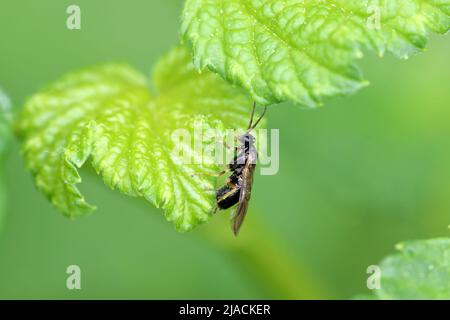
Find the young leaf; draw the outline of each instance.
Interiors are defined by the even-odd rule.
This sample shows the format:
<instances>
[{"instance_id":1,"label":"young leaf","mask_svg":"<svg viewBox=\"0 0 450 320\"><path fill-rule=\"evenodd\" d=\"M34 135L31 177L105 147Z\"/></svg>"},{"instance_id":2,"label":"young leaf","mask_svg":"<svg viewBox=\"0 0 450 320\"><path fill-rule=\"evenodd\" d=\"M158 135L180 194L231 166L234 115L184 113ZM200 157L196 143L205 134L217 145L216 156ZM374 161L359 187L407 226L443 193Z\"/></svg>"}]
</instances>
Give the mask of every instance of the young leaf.
<instances>
[{"instance_id":1,"label":"young leaf","mask_svg":"<svg viewBox=\"0 0 450 320\"><path fill-rule=\"evenodd\" d=\"M397 247L400 253L386 258L381 264L381 289L376 291L377 295L380 299L450 299L450 239L446 238L421 241L413 241L399 244Z\"/></svg>"},{"instance_id":2,"label":"young leaf","mask_svg":"<svg viewBox=\"0 0 450 320\"><path fill-rule=\"evenodd\" d=\"M178 230L185 231L209 219L214 205L214 194L205 190L214 188L214 178L203 173L219 170L218 165L208 159L201 164L179 164L172 135L175 129L184 129L193 136L195 125L199 123L202 128L244 128L247 124L251 102L247 97L211 72L198 73L191 62L191 56L185 48L177 48L170 52L156 67L153 78L156 89L154 96L148 91L146 78L127 65L109 64L70 74L34 96L28 101L18 122L18 131L23 140L23 152L27 166L33 172L38 188L47 195L55 206L67 216L73 217L85 214L93 210L75 185L82 181L77 170L89 160L108 186L115 188L128 195L143 197L154 204L163 208L167 219L173 222ZM183 150L198 160L200 156L198 150L186 144ZM205 141L202 147L211 142Z\"/></svg>"},{"instance_id":3,"label":"young leaf","mask_svg":"<svg viewBox=\"0 0 450 320\"><path fill-rule=\"evenodd\" d=\"M289 100L312 108L322 103L323 98L351 93L366 85L355 61L363 56L363 49L375 50L381 56L387 51L403 59L425 47L428 34L432 32L444 34L450 28L450 0L262 0L187 0L183 12L181 32L183 38L193 47L195 65L201 69L207 67L232 83L243 86L259 104L270 104Z\"/></svg>"}]
</instances>

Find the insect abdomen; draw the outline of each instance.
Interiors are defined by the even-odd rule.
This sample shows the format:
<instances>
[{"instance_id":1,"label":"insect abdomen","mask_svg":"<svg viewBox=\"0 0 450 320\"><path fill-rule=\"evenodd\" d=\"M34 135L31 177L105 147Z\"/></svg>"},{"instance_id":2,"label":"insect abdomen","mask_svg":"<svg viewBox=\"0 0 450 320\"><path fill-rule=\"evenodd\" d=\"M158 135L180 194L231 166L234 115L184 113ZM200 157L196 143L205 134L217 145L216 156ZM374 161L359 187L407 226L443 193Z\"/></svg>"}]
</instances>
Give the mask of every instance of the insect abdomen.
<instances>
[{"instance_id":1,"label":"insect abdomen","mask_svg":"<svg viewBox=\"0 0 450 320\"><path fill-rule=\"evenodd\" d=\"M224 210L229 208L235 205L239 202L240 192L240 188L230 188L229 186L225 186L223 187L217 191L216 200L217 198L217 205L219 209Z\"/></svg>"}]
</instances>

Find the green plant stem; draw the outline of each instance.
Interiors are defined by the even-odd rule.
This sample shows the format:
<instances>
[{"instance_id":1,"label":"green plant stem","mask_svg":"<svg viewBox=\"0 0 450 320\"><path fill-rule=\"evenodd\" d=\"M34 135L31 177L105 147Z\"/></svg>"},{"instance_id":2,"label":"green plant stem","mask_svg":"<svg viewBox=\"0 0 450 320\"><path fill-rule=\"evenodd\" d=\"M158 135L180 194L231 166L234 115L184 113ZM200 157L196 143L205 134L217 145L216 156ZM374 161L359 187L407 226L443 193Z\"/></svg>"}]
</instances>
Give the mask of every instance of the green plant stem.
<instances>
[{"instance_id":1,"label":"green plant stem","mask_svg":"<svg viewBox=\"0 0 450 320\"><path fill-rule=\"evenodd\" d=\"M283 299L319 299L328 298L327 290L316 279L309 267L297 258L294 258L282 240L270 230L265 223L260 220L247 222L238 238L234 237L228 223L224 221L227 217L220 219L216 217L212 222L202 227L200 233L206 240L202 239L202 243L212 243L214 247L219 248L225 253L230 255L231 260L236 262L242 272L251 277L266 294L260 298ZM249 215L258 216L253 210ZM229 216L226 212L223 216Z\"/></svg>"}]
</instances>

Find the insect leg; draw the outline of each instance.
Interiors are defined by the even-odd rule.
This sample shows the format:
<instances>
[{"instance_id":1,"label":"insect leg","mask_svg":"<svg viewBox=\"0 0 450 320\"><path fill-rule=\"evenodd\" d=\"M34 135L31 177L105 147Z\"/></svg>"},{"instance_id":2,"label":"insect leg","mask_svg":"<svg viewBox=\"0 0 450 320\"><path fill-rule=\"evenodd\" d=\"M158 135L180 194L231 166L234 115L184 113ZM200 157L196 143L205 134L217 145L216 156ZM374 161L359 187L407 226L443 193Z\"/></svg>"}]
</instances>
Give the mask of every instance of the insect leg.
<instances>
[{"instance_id":1,"label":"insect leg","mask_svg":"<svg viewBox=\"0 0 450 320\"><path fill-rule=\"evenodd\" d=\"M239 135L235 133L232 134L233 138L233 144L232 146L228 144L227 137L229 136L224 136L216 137L216 143L219 144L223 144L223 146L229 150L236 150L240 147L234 144L236 144L236 141L238 141Z\"/></svg>"},{"instance_id":2,"label":"insect leg","mask_svg":"<svg viewBox=\"0 0 450 320\"><path fill-rule=\"evenodd\" d=\"M195 174L191 174L191 176L192 178L196 176L207 176L216 177L220 177L226 174L229 170L223 170L223 171L216 173L208 172L204 172Z\"/></svg>"},{"instance_id":3,"label":"insect leg","mask_svg":"<svg viewBox=\"0 0 450 320\"><path fill-rule=\"evenodd\" d=\"M223 170L223 171L216 173L209 172L205 172L193 174L191 174L191 178L202 176L219 177L220 177L226 174L230 170ZM218 191L215 189L207 188L203 188L204 191L210 193L215 193Z\"/></svg>"},{"instance_id":4,"label":"insect leg","mask_svg":"<svg viewBox=\"0 0 450 320\"><path fill-rule=\"evenodd\" d=\"M216 194L217 190L216 189L212 189L204 188L206 189L202 189L207 193L211 193Z\"/></svg>"}]
</instances>

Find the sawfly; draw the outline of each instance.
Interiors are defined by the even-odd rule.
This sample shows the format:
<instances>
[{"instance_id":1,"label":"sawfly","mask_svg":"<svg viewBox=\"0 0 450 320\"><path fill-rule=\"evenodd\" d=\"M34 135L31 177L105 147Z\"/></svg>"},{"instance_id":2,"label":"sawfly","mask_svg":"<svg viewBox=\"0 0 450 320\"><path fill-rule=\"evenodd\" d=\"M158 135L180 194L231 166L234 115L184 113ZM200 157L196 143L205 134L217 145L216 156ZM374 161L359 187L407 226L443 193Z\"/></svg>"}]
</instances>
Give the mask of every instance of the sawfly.
<instances>
[{"instance_id":1,"label":"sawfly","mask_svg":"<svg viewBox=\"0 0 450 320\"><path fill-rule=\"evenodd\" d=\"M232 161L228 166L228 169L231 174L227 180L225 185L216 191L216 210L225 210L237 205L232 217L232 228L235 235L237 236L242 225L247 212L251 195L254 172L258 155L255 145L255 138L251 133L263 118L267 110L266 106L264 111L257 121L253 124L256 107L254 102L253 109L247 131L243 134L237 137L239 144L235 149L235 155Z\"/></svg>"}]
</instances>

